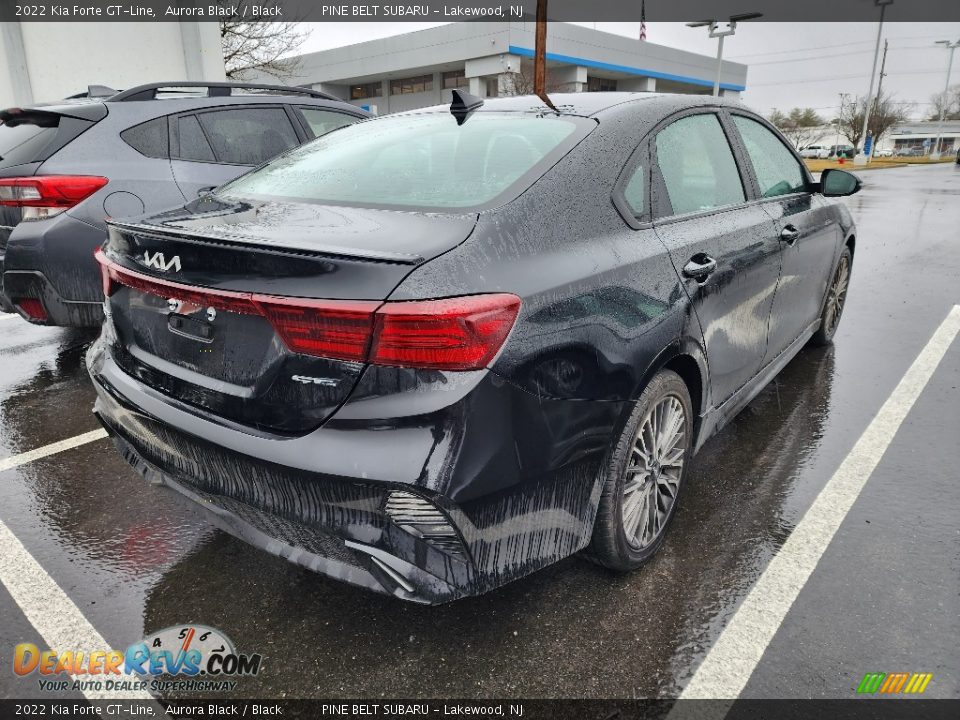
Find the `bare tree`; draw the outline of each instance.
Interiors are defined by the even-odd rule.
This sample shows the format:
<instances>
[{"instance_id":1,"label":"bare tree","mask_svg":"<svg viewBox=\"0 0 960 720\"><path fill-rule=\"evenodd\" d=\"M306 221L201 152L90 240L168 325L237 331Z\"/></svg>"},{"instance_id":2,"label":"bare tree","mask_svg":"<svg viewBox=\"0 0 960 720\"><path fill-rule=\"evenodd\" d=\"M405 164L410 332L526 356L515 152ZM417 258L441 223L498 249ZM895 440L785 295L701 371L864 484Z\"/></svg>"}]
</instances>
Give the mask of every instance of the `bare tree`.
<instances>
[{"instance_id":1,"label":"bare tree","mask_svg":"<svg viewBox=\"0 0 960 720\"><path fill-rule=\"evenodd\" d=\"M913 107L910 103L897 102L892 95L883 94L877 96L871 109L869 134L873 139L874 148L878 143L882 136L894 125L908 120ZM865 99L857 97L854 101L844 106L843 112L839 119L840 131L856 149L860 149L864 118Z\"/></svg>"},{"instance_id":2,"label":"bare tree","mask_svg":"<svg viewBox=\"0 0 960 720\"><path fill-rule=\"evenodd\" d=\"M501 96L514 96L531 95L535 94L535 82L534 69L532 64L522 63L519 72L510 74L510 79L505 88L501 88ZM554 81L548 67L546 75L546 92L551 93L562 92L566 89L563 84Z\"/></svg>"},{"instance_id":3,"label":"bare tree","mask_svg":"<svg viewBox=\"0 0 960 720\"><path fill-rule=\"evenodd\" d=\"M308 34L300 30L298 22L259 22L241 18L253 16L250 9L255 4L261 7L276 5L276 0L240 0L237 14L220 21L221 42L227 78L238 80L245 79L256 73L263 73L281 80L297 75L300 65L299 58L290 56L300 47ZM244 16L244 5L249 7ZM224 0L218 0L222 5Z\"/></svg>"},{"instance_id":4,"label":"bare tree","mask_svg":"<svg viewBox=\"0 0 960 720\"><path fill-rule=\"evenodd\" d=\"M821 134L821 130L825 123L824 119L811 108L794 108L785 114L775 108L768 119L798 148L803 148Z\"/></svg>"},{"instance_id":5,"label":"bare tree","mask_svg":"<svg viewBox=\"0 0 960 720\"><path fill-rule=\"evenodd\" d=\"M929 116L929 120L939 120L941 111L945 111L944 118L951 120L960 120L960 84L949 87L946 93L942 92L931 96L931 108Z\"/></svg>"}]
</instances>

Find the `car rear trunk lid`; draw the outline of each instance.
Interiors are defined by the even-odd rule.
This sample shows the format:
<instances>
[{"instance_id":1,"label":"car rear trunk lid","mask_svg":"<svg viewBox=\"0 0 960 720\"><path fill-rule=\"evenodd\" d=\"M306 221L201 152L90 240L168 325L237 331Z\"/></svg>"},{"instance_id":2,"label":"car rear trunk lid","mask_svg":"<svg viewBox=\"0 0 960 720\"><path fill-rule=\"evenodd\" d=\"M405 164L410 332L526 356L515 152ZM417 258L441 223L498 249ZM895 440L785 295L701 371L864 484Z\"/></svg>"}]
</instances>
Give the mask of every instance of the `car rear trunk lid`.
<instances>
[{"instance_id":1,"label":"car rear trunk lid","mask_svg":"<svg viewBox=\"0 0 960 720\"><path fill-rule=\"evenodd\" d=\"M278 303L310 304L322 300L335 307L353 308L372 313L412 269L465 240L475 226L477 215L442 215L288 203L233 201L210 197L139 224L111 222L109 238L99 258L112 271L109 306L116 360L127 372L176 401L209 413L222 421L274 433L300 434L321 425L348 397L365 363L297 352L262 311L262 298Z\"/></svg>"}]
</instances>

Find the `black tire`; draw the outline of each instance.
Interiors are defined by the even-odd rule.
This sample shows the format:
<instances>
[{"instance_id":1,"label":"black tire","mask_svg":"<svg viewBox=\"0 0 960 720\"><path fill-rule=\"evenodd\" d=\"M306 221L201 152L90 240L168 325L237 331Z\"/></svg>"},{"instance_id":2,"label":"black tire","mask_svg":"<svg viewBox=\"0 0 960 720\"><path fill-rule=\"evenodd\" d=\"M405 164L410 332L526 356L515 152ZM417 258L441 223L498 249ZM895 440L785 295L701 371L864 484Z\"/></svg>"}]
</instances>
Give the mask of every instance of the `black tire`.
<instances>
[{"instance_id":1,"label":"black tire","mask_svg":"<svg viewBox=\"0 0 960 720\"><path fill-rule=\"evenodd\" d=\"M618 571L628 571L639 567L649 560L661 546L682 494L685 476L692 454L693 418L692 405L686 384L677 374L669 370L661 370L651 380L639 398L622 432L613 445L607 467L591 542L586 554L594 562ZM630 534L624 525L625 490L628 476L638 478L642 473L628 472L628 468L639 468L641 453L634 450L640 432L654 408L667 407L672 413L676 407L672 402L665 406L660 405L671 398L675 399L683 409L682 438L665 461L678 454L682 457L672 501L659 525L659 529L649 542L639 545L636 533ZM673 478L675 468L664 463L663 468L656 461L656 480L652 480L647 472L642 482L655 484L654 492L661 486L661 479ZM655 495L657 502L656 511L651 505L644 506L654 512L659 510L663 497ZM647 510L636 510L643 515ZM639 495L633 499L638 502Z\"/></svg>"},{"instance_id":2,"label":"black tire","mask_svg":"<svg viewBox=\"0 0 960 720\"><path fill-rule=\"evenodd\" d=\"M845 304L852 268L852 255L849 247L845 247L841 255L829 285L820 320L820 326L811 338L810 344L816 346L823 346L831 344L839 324ZM838 301L838 292L840 296Z\"/></svg>"}]
</instances>

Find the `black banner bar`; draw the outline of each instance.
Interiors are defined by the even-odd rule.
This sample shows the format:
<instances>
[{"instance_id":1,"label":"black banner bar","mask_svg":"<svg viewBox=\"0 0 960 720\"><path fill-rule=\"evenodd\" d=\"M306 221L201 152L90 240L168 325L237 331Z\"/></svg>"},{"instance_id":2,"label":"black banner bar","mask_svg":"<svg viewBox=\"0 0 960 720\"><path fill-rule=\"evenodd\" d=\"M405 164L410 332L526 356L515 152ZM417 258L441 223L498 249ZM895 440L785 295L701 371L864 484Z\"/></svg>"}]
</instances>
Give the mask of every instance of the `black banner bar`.
<instances>
[{"instance_id":1,"label":"black banner bar","mask_svg":"<svg viewBox=\"0 0 960 720\"><path fill-rule=\"evenodd\" d=\"M0 700L0 716L6 720L18 718L57 718L75 720L97 717L120 720L147 718L178 718L189 720L212 717L227 718L296 718L300 720L325 720L337 718L364 718L368 720L421 720L428 718L455 720L466 718L511 718L523 720L643 720L663 719L676 720L824 720L954 720L960 716L960 700L931 700L901 697L884 699L872 696L845 700L740 700L736 701L684 700L524 700L506 699L484 700L215 700L199 698L191 700L161 701L97 700Z\"/></svg>"},{"instance_id":2,"label":"black banner bar","mask_svg":"<svg viewBox=\"0 0 960 720\"><path fill-rule=\"evenodd\" d=\"M253 21L365 22L396 22L533 21L536 14L536 0L478 0L387 2L358 2L311 0L109 0L0 0L0 21L41 22L59 21L96 22L120 22L141 21L164 22L190 21L213 22L230 17ZM837 22L876 21L880 15L876 0L645 0L646 22L724 20L734 15L757 11L763 16L750 22ZM549 0L548 18L552 21L598 22L640 20L642 3L638 0ZM886 20L891 22L960 21L960 0L895 0L886 8Z\"/></svg>"}]
</instances>

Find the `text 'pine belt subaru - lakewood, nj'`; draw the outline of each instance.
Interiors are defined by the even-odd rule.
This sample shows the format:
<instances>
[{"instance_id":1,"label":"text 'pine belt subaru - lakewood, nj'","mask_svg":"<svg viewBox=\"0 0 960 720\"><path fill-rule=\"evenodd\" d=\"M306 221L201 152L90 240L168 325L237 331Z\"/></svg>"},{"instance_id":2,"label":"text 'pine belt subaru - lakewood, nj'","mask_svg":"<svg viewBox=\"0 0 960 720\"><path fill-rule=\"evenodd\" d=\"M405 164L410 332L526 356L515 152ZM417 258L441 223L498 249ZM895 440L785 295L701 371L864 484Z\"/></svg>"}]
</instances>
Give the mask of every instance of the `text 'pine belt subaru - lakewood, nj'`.
<instances>
[{"instance_id":1,"label":"text 'pine belt subaru - lakewood, nj'","mask_svg":"<svg viewBox=\"0 0 960 720\"><path fill-rule=\"evenodd\" d=\"M847 209L826 197L856 193L857 177L829 170L815 183L795 151L766 121L738 104L703 97L616 93L555 95L556 112L533 96L485 101L455 91L453 105L368 120L332 132L177 209L134 222L115 222L99 255L107 319L87 362L98 393L95 411L127 459L147 477L167 484L202 504L223 527L262 548L337 579L413 601L437 603L489 590L585 548L594 560L621 571L640 566L661 546L694 452L749 401L807 342L830 343L843 309L854 250L854 227Z\"/></svg>"}]
</instances>

